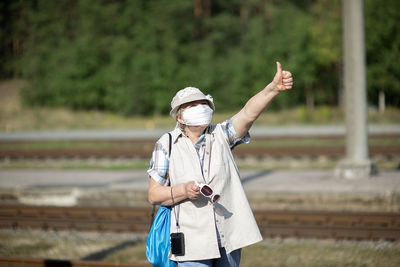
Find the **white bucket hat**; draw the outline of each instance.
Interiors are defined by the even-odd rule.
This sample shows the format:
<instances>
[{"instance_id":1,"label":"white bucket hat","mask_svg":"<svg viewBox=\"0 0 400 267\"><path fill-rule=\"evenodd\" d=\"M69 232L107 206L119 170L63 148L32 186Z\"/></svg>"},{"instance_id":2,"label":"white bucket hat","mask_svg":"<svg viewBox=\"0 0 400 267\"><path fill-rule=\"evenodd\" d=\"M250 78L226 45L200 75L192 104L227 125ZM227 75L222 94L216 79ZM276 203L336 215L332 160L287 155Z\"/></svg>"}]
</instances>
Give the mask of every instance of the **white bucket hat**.
<instances>
[{"instance_id":1,"label":"white bucket hat","mask_svg":"<svg viewBox=\"0 0 400 267\"><path fill-rule=\"evenodd\" d=\"M207 100L209 104L210 107L215 111L215 107L211 95L204 95L198 88L192 87L186 87L176 93L171 102L171 109L170 114L175 120L176 118L177 112L179 108L182 104L188 103L193 101L202 100Z\"/></svg>"}]
</instances>

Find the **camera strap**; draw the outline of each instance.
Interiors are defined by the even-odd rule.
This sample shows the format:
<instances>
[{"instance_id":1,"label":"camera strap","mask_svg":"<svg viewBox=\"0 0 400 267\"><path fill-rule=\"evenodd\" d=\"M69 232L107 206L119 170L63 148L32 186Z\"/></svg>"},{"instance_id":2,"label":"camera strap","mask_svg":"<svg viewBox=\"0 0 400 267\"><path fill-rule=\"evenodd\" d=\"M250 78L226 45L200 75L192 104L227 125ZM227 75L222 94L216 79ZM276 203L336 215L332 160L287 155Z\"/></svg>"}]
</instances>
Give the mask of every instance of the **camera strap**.
<instances>
[{"instance_id":1,"label":"camera strap","mask_svg":"<svg viewBox=\"0 0 400 267\"><path fill-rule=\"evenodd\" d=\"M177 232L179 232L180 228L179 223L179 219L178 221L180 209L179 208L181 206L177 205L178 206L178 215L176 211L176 206L174 204L175 202L173 197L172 186L171 187L171 191L172 205L173 207L172 208L174 212L174 215L176 223Z\"/></svg>"}]
</instances>

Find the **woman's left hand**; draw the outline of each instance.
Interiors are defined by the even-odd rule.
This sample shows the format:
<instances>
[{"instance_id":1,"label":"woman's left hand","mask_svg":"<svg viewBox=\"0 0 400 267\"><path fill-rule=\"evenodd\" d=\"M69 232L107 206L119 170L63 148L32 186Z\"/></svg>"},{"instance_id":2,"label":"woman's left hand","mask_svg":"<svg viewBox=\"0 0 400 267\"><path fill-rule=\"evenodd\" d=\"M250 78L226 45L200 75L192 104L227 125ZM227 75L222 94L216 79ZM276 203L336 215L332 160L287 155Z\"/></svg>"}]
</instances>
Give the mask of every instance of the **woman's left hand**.
<instances>
[{"instance_id":1,"label":"woman's left hand","mask_svg":"<svg viewBox=\"0 0 400 267\"><path fill-rule=\"evenodd\" d=\"M282 69L280 62L276 62L277 66L277 71L272 82L271 84L270 82L271 89L274 91L279 92L292 89L293 85L293 78L291 72Z\"/></svg>"}]
</instances>

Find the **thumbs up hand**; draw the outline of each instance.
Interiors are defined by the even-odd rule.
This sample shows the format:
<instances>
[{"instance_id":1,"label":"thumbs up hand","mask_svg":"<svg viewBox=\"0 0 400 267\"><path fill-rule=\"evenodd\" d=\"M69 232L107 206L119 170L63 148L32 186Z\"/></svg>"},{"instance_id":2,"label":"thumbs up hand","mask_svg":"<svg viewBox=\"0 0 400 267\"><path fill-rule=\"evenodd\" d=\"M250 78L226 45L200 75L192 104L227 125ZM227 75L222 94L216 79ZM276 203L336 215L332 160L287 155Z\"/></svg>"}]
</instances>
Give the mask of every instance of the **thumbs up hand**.
<instances>
[{"instance_id":1,"label":"thumbs up hand","mask_svg":"<svg viewBox=\"0 0 400 267\"><path fill-rule=\"evenodd\" d=\"M276 62L277 66L277 71L272 82L268 85L272 91L279 92L287 90L290 90L293 86L293 79L292 75L289 71L283 70L282 69L280 62Z\"/></svg>"}]
</instances>

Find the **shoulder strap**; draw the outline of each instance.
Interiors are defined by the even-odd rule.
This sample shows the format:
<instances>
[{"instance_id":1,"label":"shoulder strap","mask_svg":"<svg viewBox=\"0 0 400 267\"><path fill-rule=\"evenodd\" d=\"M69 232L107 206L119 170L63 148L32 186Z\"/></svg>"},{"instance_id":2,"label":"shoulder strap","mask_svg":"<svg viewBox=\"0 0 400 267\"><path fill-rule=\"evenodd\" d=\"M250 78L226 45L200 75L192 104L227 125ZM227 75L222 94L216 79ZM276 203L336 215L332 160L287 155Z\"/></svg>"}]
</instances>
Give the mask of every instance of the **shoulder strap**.
<instances>
[{"instance_id":1,"label":"shoulder strap","mask_svg":"<svg viewBox=\"0 0 400 267\"><path fill-rule=\"evenodd\" d=\"M179 210L178 213L178 217L175 209L173 194L172 193L172 188L171 186L171 190L170 193L171 191L172 205L173 205L172 208L173 209L176 223L176 226L179 232L180 225L179 227L179 224L178 220L179 214ZM171 133L168 133L169 137L169 156L170 158L172 143L172 138Z\"/></svg>"},{"instance_id":2,"label":"shoulder strap","mask_svg":"<svg viewBox=\"0 0 400 267\"><path fill-rule=\"evenodd\" d=\"M168 154L170 157L172 145L172 136L170 132L168 132L169 138L169 154Z\"/></svg>"},{"instance_id":3,"label":"shoulder strap","mask_svg":"<svg viewBox=\"0 0 400 267\"><path fill-rule=\"evenodd\" d=\"M170 157L172 145L172 136L170 132L168 132L169 138L169 146L168 157ZM151 219L150 230L154 221L155 213L156 206L154 203L153 205L152 213L151 217L152 217Z\"/></svg>"}]
</instances>

